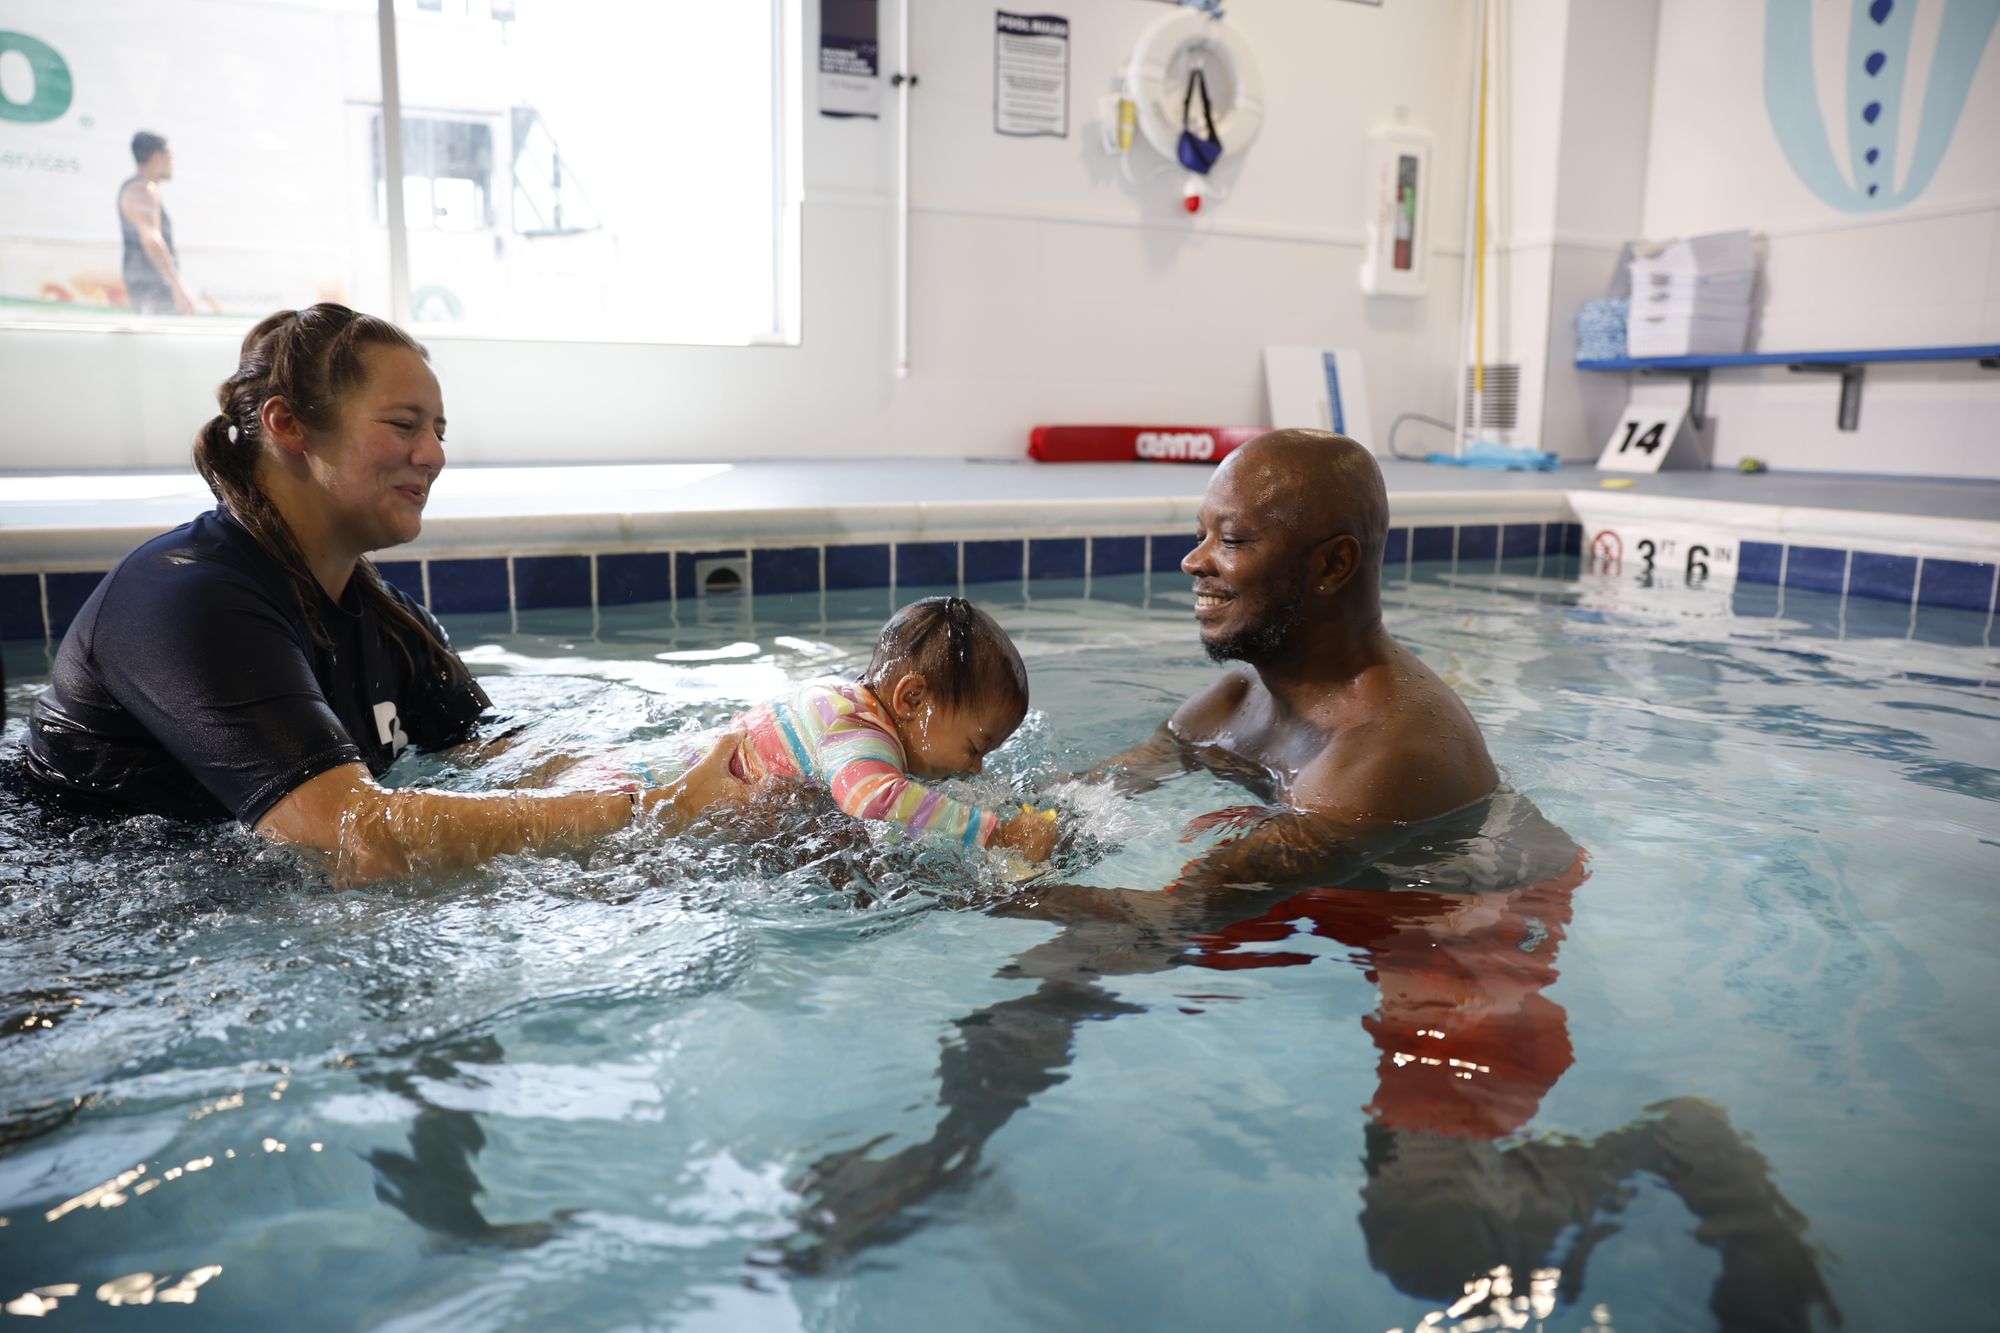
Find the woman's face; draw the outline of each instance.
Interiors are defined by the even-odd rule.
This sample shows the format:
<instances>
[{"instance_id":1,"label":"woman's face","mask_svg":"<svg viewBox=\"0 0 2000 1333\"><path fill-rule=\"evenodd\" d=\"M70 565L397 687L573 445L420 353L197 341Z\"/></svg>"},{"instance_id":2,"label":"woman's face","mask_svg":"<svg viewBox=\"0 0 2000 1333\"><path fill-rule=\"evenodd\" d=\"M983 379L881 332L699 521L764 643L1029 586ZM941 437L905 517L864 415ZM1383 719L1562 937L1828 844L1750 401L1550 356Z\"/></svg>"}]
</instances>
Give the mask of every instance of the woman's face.
<instances>
[{"instance_id":1,"label":"woman's face","mask_svg":"<svg viewBox=\"0 0 2000 1333\"><path fill-rule=\"evenodd\" d=\"M443 447L445 424L439 383L422 356L407 347L373 345L362 350L365 379L342 403L335 429L312 440L307 454L314 483L325 499L329 536L347 553L357 555L411 541L419 535L423 511L432 485L446 462Z\"/></svg>"}]
</instances>

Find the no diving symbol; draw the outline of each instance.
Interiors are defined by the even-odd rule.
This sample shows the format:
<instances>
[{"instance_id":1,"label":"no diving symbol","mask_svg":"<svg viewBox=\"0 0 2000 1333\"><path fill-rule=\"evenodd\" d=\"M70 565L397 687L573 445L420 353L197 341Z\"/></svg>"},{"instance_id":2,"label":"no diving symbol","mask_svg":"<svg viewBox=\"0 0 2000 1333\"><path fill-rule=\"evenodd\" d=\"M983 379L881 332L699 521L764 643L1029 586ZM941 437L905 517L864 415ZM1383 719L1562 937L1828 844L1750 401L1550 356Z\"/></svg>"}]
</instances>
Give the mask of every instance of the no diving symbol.
<instances>
[{"instance_id":1,"label":"no diving symbol","mask_svg":"<svg viewBox=\"0 0 2000 1333\"><path fill-rule=\"evenodd\" d=\"M1590 547L1592 569L1597 570L1612 568L1622 565L1623 547L1622 540L1614 530L1601 530L1593 536Z\"/></svg>"}]
</instances>

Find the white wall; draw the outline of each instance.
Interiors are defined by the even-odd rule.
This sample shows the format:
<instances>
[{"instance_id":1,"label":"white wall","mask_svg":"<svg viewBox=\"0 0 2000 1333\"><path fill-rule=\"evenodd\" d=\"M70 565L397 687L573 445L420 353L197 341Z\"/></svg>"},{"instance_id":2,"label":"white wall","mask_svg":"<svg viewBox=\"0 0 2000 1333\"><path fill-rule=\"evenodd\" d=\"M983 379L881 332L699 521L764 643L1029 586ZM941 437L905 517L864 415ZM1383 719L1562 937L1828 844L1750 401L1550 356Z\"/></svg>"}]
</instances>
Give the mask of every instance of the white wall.
<instances>
[{"instance_id":1,"label":"white wall","mask_svg":"<svg viewBox=\"0 0 2000 1333\"><path fill-rule=\"evenodd\" d=\"M1756 351L2000 344L2000 135L2000 33L1983 55L1950 146L1924 193L1896 209L1871 213L1845 212L1815 195L1792 168L1771 125L1765 101L1765 6L1733 0L1675 0L1660 7L1644 212L1645 234L1659 238L1737 228L1754 228L1766 237L1765 293ZM1956 365L1919 368L1869 367L1858 432L1840 432L1835 424L1836 384L1829 378L1791 376L1781 369L1718 373L1710 392L1717 465L1731 465L1746 455L1792 469L2000 478L2000 373ZM1814 3L1812 53L1819 100L1837 161L1845 163L1850 4ZM1917 6L1899 157L1908 163L1945 5ZM1685 396L1665 385L1638 390L1649 396Z\"/></svg>"},{"instance_id":2,"label":"white wall","mask_svg":"<svg viewBox=\"0 0 2000 1333\"><path fill-rule=\"evenodd\" d=\"M1626 397L1622 381L1575 371L1574 321L1581 302L1605 294L1620 249L1641 227L1657 0L1508 0L1497 12L1488 65L1493 86L1488 103L1486 360L1519 366L1518 424L1512 432L1487 430L1489 436L1553 451L1568 459L1595 458ZM1466 354L1471 358L1478 340L1469 329Z\"/></svg>"},{"instance_id":3,"label":"white wall","mask_svg":"<svg viewBox=\"0 0 2000 1333\"><path fill-rule=\"evenodd\" d=\"M912 23L913 113L912 376L892 376L893 123L822 119L807 77L803 209L803 346L788 348L710 348L429 338L446 392L456 462L497 462L853 456L1019 456L1031 425L1049 421L1259 422L1263 411L1261 348L1268 343L1350 344L1364 350L1378 430L1400 410L1446 414L1457 316L1471 6L1452 0L1394 0L1380 7L1329 0L1242 0L1229 14L1262 63L1269 113L1226 198L1192 220L1181 211L1177 170L1131 187L1094 145L1094 108L1144 27L1172 11L1140 0L1074 0L1072 19L1071 135L1066 140L1001 138L991 130L993 42L991 7L918 0ZM0 469L179 467L193 428L213 410L212 388L234 365L233 336L0 330ZM1432 295L1423 300L1367 299L1359 293L1366 135L1398 114L1435 136ZM884 4L885 67L894 68L893 6ZM817 6L806 0L805 51L815 51ZM1141 174L1161 159L1135 149Z\"/></svg>"}]
</instances>

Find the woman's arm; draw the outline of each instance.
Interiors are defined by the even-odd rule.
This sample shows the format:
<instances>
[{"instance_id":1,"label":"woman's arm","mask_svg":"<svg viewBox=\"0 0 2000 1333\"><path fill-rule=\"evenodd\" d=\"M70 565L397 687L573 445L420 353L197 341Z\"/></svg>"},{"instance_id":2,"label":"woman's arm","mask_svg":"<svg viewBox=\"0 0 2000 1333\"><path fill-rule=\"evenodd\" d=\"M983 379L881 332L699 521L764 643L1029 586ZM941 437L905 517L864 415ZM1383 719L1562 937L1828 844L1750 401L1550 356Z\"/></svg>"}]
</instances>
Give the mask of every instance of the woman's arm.
<instances>
[{"instance_id":1,"label":"woman's arm","mask_svg":"<svg viewBox=\"0 0 2000 1333\"><path fill-rule=\"evenodd\" d=\"M597 791L565 793L519 790L480 794L450 793L427 789L388 789L373 781L364 765L352 762L322 773L289 792L255 826L261 836L323 855L338 886L353 887L423 872L461 868L524 849L574 846L631 823L642 809L672 832L684 828L709 806L742 800L750 789L730 774L729 765L742 738L732 733L712 748L688 773L671 785L640 794Z\"/></svg>"}]
</instances>

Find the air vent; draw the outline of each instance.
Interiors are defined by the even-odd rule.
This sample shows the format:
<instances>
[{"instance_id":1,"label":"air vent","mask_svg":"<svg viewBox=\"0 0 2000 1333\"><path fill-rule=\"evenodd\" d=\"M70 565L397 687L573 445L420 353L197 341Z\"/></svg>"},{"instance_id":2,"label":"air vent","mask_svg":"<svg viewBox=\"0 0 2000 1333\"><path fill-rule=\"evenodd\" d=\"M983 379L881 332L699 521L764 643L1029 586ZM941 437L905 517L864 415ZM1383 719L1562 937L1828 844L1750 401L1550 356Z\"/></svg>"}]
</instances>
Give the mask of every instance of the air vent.
<instances>
[{"instance_id":1,"label":"air vent","mask_svg":"<svg viewBox=\"0 0 2000 1333\"><path fill-rule=\"evenodd\" d=\"M1474 387L1475 371L1469 367L1466 372L1464 403L1464 419L1469 427L1475 422L1490 432L1512 430L1517 425L1519 392L1520 366L1514 363L1488 364L1484 369L1484 391L1475 395Z\"/></svg>"}]
</instances>

